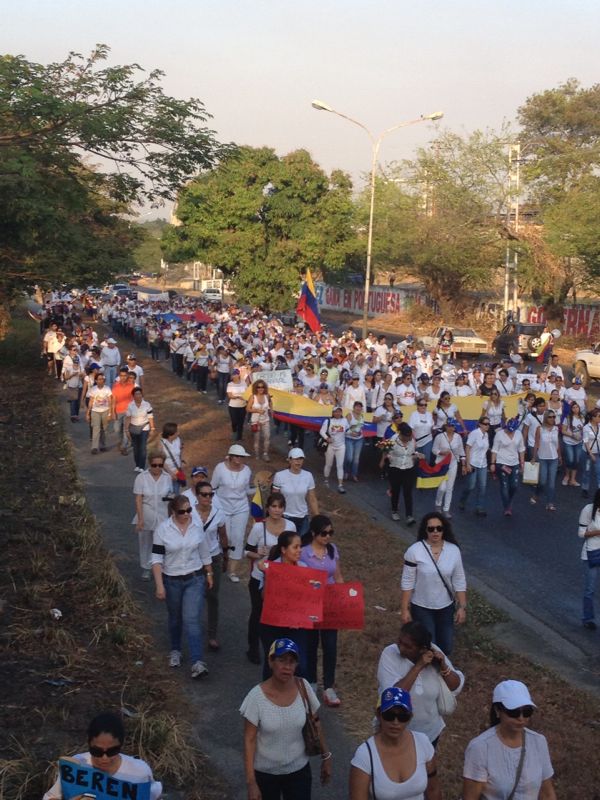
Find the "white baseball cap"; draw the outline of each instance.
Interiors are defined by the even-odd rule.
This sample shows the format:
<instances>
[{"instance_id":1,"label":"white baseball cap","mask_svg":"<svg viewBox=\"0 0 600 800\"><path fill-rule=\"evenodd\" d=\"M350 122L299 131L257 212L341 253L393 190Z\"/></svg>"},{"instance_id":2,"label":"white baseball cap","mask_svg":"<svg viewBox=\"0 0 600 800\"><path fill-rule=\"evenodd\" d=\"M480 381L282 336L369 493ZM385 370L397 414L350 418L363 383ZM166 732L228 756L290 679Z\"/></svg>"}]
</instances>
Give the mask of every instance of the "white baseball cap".
<instances>
[{"instance_id":1,"label":"white baseball cap","mask_svg":"<svg viewBox=\"0 0 600 800\"><path fill-rule=\"evenodd\" d=\"M238 444L230 445L227 455L232 456L251 457L249 453L245 449L242 445Z\"/></svg>"},{"instance_id":2,"label":"white baseball cap","mask_svg":"<svg viewBox=\"0 0 600 800\"><path fill-rule=\"evenodd\" d=\"M304 452L301 448L295 447L289 451L288 455L288 459L305 458L305 456Z\"/></svg>"},{"instance_id":3,"label":"white baseball cap","mask_svg":"<svg viewBox=\"0 0 600 800\"><path fill-rule=\"evenodd\" d=\"M505 708L510 710L530 705L536 707L531 698L528 688L524 683L514 680L506 680L498 684L494 687L492 703L501 703Z\"/></svg>"}]
</instances>

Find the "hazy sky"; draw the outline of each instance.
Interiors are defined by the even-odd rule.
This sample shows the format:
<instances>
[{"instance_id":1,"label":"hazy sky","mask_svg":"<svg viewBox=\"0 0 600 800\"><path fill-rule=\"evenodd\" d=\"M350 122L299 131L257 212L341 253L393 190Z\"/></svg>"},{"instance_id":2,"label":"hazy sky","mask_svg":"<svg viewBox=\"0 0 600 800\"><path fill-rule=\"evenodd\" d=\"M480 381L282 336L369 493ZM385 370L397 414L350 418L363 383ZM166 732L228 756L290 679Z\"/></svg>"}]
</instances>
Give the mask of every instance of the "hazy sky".
<instances>
[{"instance_id":1,"label":"hazy sky","mask_svg":"<svg viewBox=\"0 0 600 800\"><path fill-rule=\"evenodd\" d=\"M364 132L336 116L310 108L314 97L363 122L377 134L394 124L440 109L446 113L441 124L457 132L501 125L503 120L513 120L518 106L531 94L576 76L585 86L600 81L600 2L596 0L452 0L318 0L268 0L208 2L204 0L19 0L3 6L0 51L25 55L28 59L43 62L62 60L70 49L87 54L97 41L110 45L112 63L138 62L146 68L161 68L166 74L164 85L169 94L199 97L213 116L212 125L222 140L274 148L281 154L303 146L328 171L338 166L356 176L370 168L370 146ZM408 157L433 135L429 123L425 123L392 134L382 145L382 162Z\"/></svg>"}]
</instances>

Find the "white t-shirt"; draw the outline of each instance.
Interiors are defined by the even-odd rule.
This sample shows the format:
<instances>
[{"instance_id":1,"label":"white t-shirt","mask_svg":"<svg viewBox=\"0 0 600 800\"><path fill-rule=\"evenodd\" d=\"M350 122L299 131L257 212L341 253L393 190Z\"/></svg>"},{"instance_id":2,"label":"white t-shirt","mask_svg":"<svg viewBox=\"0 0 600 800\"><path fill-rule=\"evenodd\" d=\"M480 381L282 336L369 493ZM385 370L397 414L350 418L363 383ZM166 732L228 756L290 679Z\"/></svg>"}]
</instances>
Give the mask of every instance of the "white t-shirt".
<instances>
[{"instance_id":1,"label":"white t-shirt","mask_svg":"<svg viewBox=\"0 0 600 800\"><path fill-rule=\"evenodd\" d=\"M235 395L231 398L229 398L228 405L233 408L242 408L246 406L246 402L243 396L247 388L247 386L241 381L238 383L231 381L227 384L226 390L228 394Z\"/></svg>"},{"instance_id":2,"label":"white t-shirt","mask_svg":"<svg viewBox=\"0 0 600 800\"><path fill-rule=\"evenodd\" d=\"M218 529L225 526L226 522L224 513L220 507L215 508L213 505L205 523L201 518L197 509L197 504L194 500L192 503L192 520L203 529L208 541L211 557L217 556L222 553L221 545L218 534Z\"/></svg>"},{"instance_id":3,"label":"white t-shirt","mask_svg":"<svg viewBox=\"0 0 600 800\"><path fill-rule=\"evenodd\" d=\"M378 438L384 438L387 429L390 425L392 421L392 417L396 407L390 410L380 406L373 413L373 417L383 418L376 423L377 427L376 433Z\"/></svg>"},{"instance_id":4,"label":"white t-shirt","mask_svg":"<svg viewBox=\"0 0 600 800\"><path fill-rule=\"evenodd\" d=\"M516 430L511 438L503 428L496 433L492 450L496 457L497 464L513 467L520 463L520 454L524 453L525 447L522 435L520 431Z\"/></svg>"},{"instance_id":5,"label":"white t-shirt","mask_svg":"<svg viewBox=\"0 0 600 800\"><path fill-rule=\"evenodd\" d=\"M414 405L416 401L416 389L412 382L407 385L403 382L397 386L396 393L396 398L400 405Z\"/></svg>"},{"instance_id":6,"label":"white t-shirt","mask_svg":"<svg viewBox=\"0 0 600 800\"><path fill-rule=\"evenodd\" d=\"M412 775L405 781L400 783L390 780L382 764L374 737L371 737L368 741L373 762L373 783L377 800L423 800L428 781L426 765L433 757L434 749L427 737L422 733L411 731L414 742L416 754L416 768ZM371 775L371 761L367 743L362 743L357 749L351 761L351 765L368 775Z\"/></svg>"},{"instance_id":7,"label":"white t-shirt","mask_svg":"<svg viewBox=\"0 0 600 800\"><path fill-rule=\"evenodd\" d=\"M468 744L465 754L463 777L471 780L487 783L481 796L482 800L505 800L509 795L514 785L521 753L521 747L511 748L502 743L498 736L496 727L491 727ZM545 736L530 730L526 730L526 751L520 779L514 795L514 800L538 800L541 786L544 780L551 778L554 774Z\"/></svg>"},{"instance_id":8,"label":"white t-shirt","mask_svg":"<svg viewBox=\"0 0 600 800\"><path fill-rule=\"evenodd\" d=\"M441 690L440 681L443 680L434 666L429 665L421 670L411 688L410 693L413 709L413 715L408 725L409 729L423 733L432 741L438 737L446 726L437 706L437 700ZM378 691L379 697L385 689L393 686L408 674L414 666L413 662L401 655L398 645L394 643L384 648L380 657L377 671ZM457 697L464 685L464 674L454 668L449 658L445 655L445 661L448 667L454 671L460 680L459 686L451 693ZM441 652L437 645L431 644L433 649Z\"/></svg>"},{"instance_id":9,"label":"white t-shirt","mask_svg":"<svg viewBox=\"0 0 600 800\"><path fill-rule=\"evenodd\" d=\"M290 706L278 706L266 697L260 685L256 685L246 696L240 708L241 715L258 728L254 764L254 769L271 774L283 775L298 771L306 765L308 758L302 733L302 729L306 721L306 712L303 700L299 691L295 700ZM320 705L309 683L303 679L311 711L315 714Z\"/></svg>"},{"instance_id":10,"label":"white t-shirt","mask_svg":"<svg viewBox=\"0 0 600 800\"><path fill-rule=\"evenodd\" d=\"M161 471L158 480L154 479L150 471L146 470L136 476L133 489L134 495L142 495L142 513L145 530L152 530L168 517L168 502L161 499L170 493L172 489L172 480L166 472ZM133 519L131 524L137 524L137 512Z\"/></svg>"},{"instance_id":11,"label":"white t-shirt","mask_svg":"<svg viewBox=\"0 0 600 800\"><path fill-rule=\"evenodd\" d=\"M345 446L345 434L349 427L349 423L345 417L338 419L332 417L323 421L320 431L320 435L324 437L328 436L331 440L331 445L334 449Z\"/></svg>"},{"instance_id":12,"label":"white t-shirt","mask_svg":"<svg viewBox=\"0 0 600 800\"><path fill-rule=\"evenodd\" d=\"M91 388L88 393L90 400L89 408L95 412L106 412L110 410L112 394L112 389L105 385L101 388L96 385Z\"/></svg>"},{"instance_id":13,"label":"white t-shirt","mask_svg":"<svg viewBox=\"0 0 600 800\"><path fill-rule=\"evenodd\" d=\"M308 491L315 489L315 482L312 474L308 471L302 469L299 474L294 474L288 469L277 472L273 479L273 489L282 493L286 500L286 508L285 517L300 518L307 516L308 512L308 508L306 497Z\"/></svg>"},{"instance_id":14,"label":"white t-shirt","mask_svg":"<svg viewBox=\"0 0 600 800\"><path fill-rule=\"evenodd\" d=\"M246 544L246 550L249 546L257 548L262 547L267 548L266 556L273 546L277 544L278 537L268 531L264 522L256 522L251 529ZM263 577L263 573L257 568L257 560L253 560L252 565L251 576L262 583ZM294 523L289 520L285 519L285 526L284 531L296 531L296 527Z\"/></svg>"},{"instance_id":15,"label":"white t-shirt","mask_svg":"<svg viewBox=\"0 0 600 800\"><path fill-rule=\"evenodd\" d=\"M118 769L111 777L116 779L133 783L140 783L151 782L150 793L151 800L158 800L162 793L162 784L158 781L154 780L151 768L145 761L127 755L121 754L121 763ZM43 800L48 800L51 798L63 798L60 777L58 777L55 783L43 796ZM89 753L82 753L73 756L73 759L88 767L92 765L91 757Z\"/></svg>"},{"instance_id":16,"label":"white t-shirt","mask_svg":"<svg viewBox=\"0 0 600 800\"><path fill-rule=\"evenodd\" d=\"M596 516L592 519L593 504L589 503L583 508L580 514L579 521L578 534L580 538L584 539L581 555L581 560L588 561L587 551L600 549L600 511L596 512ZM589 530L598 530L598 536L585 538L585 533Z\"/></svg>"},{"instance_id":17,"label":"white t-shirt","mask_svg":"<svg viewBox=\"0 0 600 800\"><path fill-rule=\"evenodd\" d=\"M215 468L212 476L211 483L218 496L220 504L226 515L240 514L249 511L249 499L250 485L252 476L250 468L243 464L241 471L231 470L224 462L220 462Z\"/></svg>"},{"instance_id":18,"label":"white t-shirt","mask_svg":"<svg viewBox=\"0 0 600 800\"><path fill-rule=\"evenodd\" d=\"M487 453L489 449L489 438L487 432L482 432L478 427L469 433L466 444L469 449L470 447L469 462L471 466L479 468L487 467Z\"/></svg>"},{"instance_id":19,"label":"white t-shirt","mask_svg":"<svg viewBox=\"0 0 600 800\"><path fill-rule=\"evenodd\" d=\"M585 405L587 394L583 387L574 385L565 390L565 399L569 402L577 401L581 408L585 409Z\"/></svg>"},{"instance_id":20,"label":"white t-shirt","mask_svg":"<svg viewBox=\"0 0 600 800\"><path fill-rule=\"evenodd\" d=\"M408 421L409 426L412 428L416 441L417 449L427 444L432 441L433 416L430 411L421 412L417 410L412 413Z\"/></svg>"},{"instance_id":21,"label":"white t-shirt","mask_svg":"<svg viewBox=\"0 0 600 800\"><path fill-rule=\"evenodd\" d=\"M401 580L401 587L403 591L412 590L412 603L425 608L434 609L446 608L452 602L448 592L438 573L438 569L450 589L455 593L459 591L466 591L466 580L460 550L457 546L449 542L445 541L437 562L437 570L430 555L430 548L424 541L417 541L407 549L404 556L404 564Z\"/></svg>"}]
</instances>

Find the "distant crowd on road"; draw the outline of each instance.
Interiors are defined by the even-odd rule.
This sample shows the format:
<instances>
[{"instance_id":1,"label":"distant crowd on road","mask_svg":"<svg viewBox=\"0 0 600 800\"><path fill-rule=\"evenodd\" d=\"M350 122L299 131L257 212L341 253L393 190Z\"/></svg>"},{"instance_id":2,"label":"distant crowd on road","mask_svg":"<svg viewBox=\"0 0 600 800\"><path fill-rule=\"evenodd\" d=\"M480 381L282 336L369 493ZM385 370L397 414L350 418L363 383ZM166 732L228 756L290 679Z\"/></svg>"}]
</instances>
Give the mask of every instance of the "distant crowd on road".
<instances>
[{"instance_id":1,"label":"distant crowd on road","mask_svg":"<svg viewBox=\"0 0 600 800\"><path fill-rule=\"evenodd\" d=\"M487 475L497 471L505 513L512 513L512 500L526 462L539 465L539 481L529 499L533 504L544 490L548 510L553 510L556 467L565 459L564 485L578 486L583 467L583 491L590 492L592 475L600 476L598 443L600 410L587 410L587 396L576 378L567 388L556 356L538 376L509 361L493 364L450 363L433 348L420 351L408 340L388 346L385 336L358 339L353 332L315 334L254 310L211 306L180 297L168 303L113 299L97 308L98 318L136 351L122 354L116 339L74 319L69 301L48 306L42 322L42 348L50 373L63 382L73 424L85 408L94 456L106 450L111 426L121 454L133 453L135 476L133 488L142 578L154 578L157 598L166 601L170 642L169 667L180 668L186 644L194 679L208 674L203 647L218 652L220 576L239 584L243 559L250 565L247 659L263 666L263 682L243 702L245 761L249 800L310 798L309 753L321 755L321 780L329 781L331 758L318 721L317 674L319 645L322 651L322 700L333 709L341 704L335 683L338 632L269 627L260 622L268 561L323 570L329 583L342 583L341 559L331 518L320 512L314 475L303 467L309 436L305 427L276 421L266 372L290 370L293 394L317 401L325 419L314 442L325 452L324 482L328 482L334 463L340 492L348 479L359 482L367 466L362 447L370 446L372 466L389 480L393 519L398 520L399 496L403 494L407 525L416 524L411 505L419 463L447 465L446 479L438 486L433 510L420 520L416 542L405 553L400 599L402 627L397 642L384 648L378 668L379 694L376 734L359 747L351 764L350 798L441 798L434 751L465 680L452 664L453 629L467 618L467 586L459 549L450 526L453 485L459 470L466 477L458 505L464 509L473 493L475 513L484 516ZM491 730L471 741L465 756L463 798L555 798L546 739L526 728L535 708L527 687L517 681L504 681L493 690ZM145 374L138 351L147 346L153 359L168 359L173 372L206 395L214 387L216 403L228 406L233 443L215 470L186 464L176 421L157 428L152 404L145 398ZM586 574L583 623L594 628L593 597L597 570L587 564L588 553L600 547L600 496L598 492L579 520ZM270 461L272 424L288 434L287 468L273 474L263 469L253 475L243 441L247 425L256 460ZM94 735L84 761L117 774L121 764L119 733L108 729L99 745ZM469 432L455 399L481 397L481 413ZM259 487L266 517L248 530L250 504ZM504 404L518 394L518 413L508 417ZM375 436L366 437L368 413L376 427ZM55 786L45 798L61 796ZM307 729L314 727L311 752Z\"/></svg>"}]
</instances>

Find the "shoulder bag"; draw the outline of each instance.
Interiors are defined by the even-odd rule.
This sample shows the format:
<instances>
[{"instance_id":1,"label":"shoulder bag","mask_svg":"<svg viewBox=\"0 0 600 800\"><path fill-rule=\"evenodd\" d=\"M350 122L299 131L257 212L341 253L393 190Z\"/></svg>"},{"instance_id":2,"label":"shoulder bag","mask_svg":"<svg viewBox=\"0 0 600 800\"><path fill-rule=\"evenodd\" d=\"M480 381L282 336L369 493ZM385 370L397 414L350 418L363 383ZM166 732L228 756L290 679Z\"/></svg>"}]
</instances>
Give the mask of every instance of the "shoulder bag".
<instances>
[{"instance_id":1,"label":"shoulder bag","mask_svg":"<svg viewBox=\"0 0 600 800\"><path fill-rule=\"evenodd\" d=\"M456 709L457 705L457 701L455 696L449 688L440 673L437 673L440 685L440 690L436 701L438 712L443 716L451 715Z\"/></svg>"},{"instance_id":2,"label":"shoulder bag","mask_svg":"<svg viewBox=\"0 0 600 800\"><path fill-rule=\"evenodd\" d=\"M182 465L177 462L171 450L168 445L164 439L160 440L167 451L170 458L173 462L176 468L175 480L176 480L179 486L183 488L187 485L187 481L183 470Z\"/></svg>"},{"instance_id":3,"label":"shoulder bag","mask_svg":"<svg viewBox=\"0 0 600 800\"><path fill-rule=\"evenodd\" d=\"M450 587L440 571L436 561L431 552L423 541L421 543L428 554L445 588L449 595L452 603L455 600L454 595Z\"/></svg>"},{"instance_id":4,"label":"shoulder bag","mask_svg":"<svg viewBox=\"0 0 600 800\"><path fill-rule=\"evenodd\" d=\"M524 764L526 749L526 731L527 730L523 729L523 744L521 749L521 753L517 769L514 783L511 791L506 800L513 800L521 777Z\"/></svg>"},{"instance_id":5,"label":"shoulder bag","mask_svg":"<svg viewBox=\"0 0 600 800\"><path fill-rule=\"evenodd\" d=\"M327 451L329 444L326 438L319 433L316 442L315 446L318 451L323 454ZM331 417L327 421L326 436L328 436L331 422Z\"/></svg>"},{"instance_id":6,"label":"shoulder bag","mask_svg":"<svg viewBox=\"0 0 600 800\"><path fill-rule=\"evenodd\" d=\"M296 683L303 702L306 714L306 720L302 730L303 740L304 738L306 752L309 757L323 754L323 749L318 724L311 710L304 682L305 680L296 678Z\"/></svg>"},{"instance_id":7,"label":"shoulder bag","mask_svg":"<svg viewBox=\"0 0 600 800\"><path fill-rule=\"evenodd\" d=\"M366 744L369 756L371 773L371 788L372 800L377 800L375 791L374 774L374 765L372 753L368 740L365 744Z\"/></svg>"}]
</instances>

